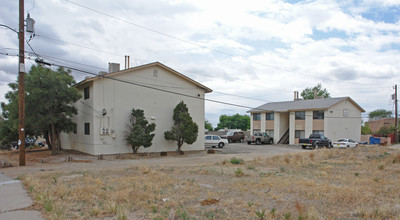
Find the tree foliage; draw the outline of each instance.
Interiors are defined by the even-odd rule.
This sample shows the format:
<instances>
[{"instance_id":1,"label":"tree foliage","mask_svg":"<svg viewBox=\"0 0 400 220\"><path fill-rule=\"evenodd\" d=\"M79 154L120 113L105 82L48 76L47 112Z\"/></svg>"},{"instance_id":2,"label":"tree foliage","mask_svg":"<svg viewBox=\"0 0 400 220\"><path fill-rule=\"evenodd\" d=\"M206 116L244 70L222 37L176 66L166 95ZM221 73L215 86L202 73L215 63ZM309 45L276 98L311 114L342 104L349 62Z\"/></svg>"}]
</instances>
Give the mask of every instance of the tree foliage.
<instances>
[{"instance_id":1,"label":"tree foliage","mask_svg":"<svg viewBox=\"0 0 400 220\"><path fill-rule=\"evenodd\" d=\"M250 129L250 116L246 115L242 115L236 114L232 116L222 115L220 116L218 126L214 129L217 130L226 128L231 129L240 129L244 131Z\"/></svg>"},{"instance_id":2,"label":"tree foliage","mask_svg":"<svg viewBox=\"0 0 400 220\"><path fill-rule=\"evenodd\" d=\"M184 143L188 144L192 144L197 140L198 132L198 125L194 122L193 122L192 118L189 113L186 104L182 101L175 107L173 116L174 124L170 131L166 131L164 134L165 139L168 140L177 141L178 151L181 151L181 147Z\"/></svg>"},{"instance_id":3,"label":"tree foliage","mask_svg":"<svg viewBox=\"0 0 400 220\"><path fill-rule=\"evenodd\" d=\"M205 129L209 130L207 131L212 131L213 129L212 124L207 120L205 120Z\"/></svg>"},{"instance_id":4,"label":"tree foliage","mask_svg":"<svg viewBox=\"0 0 400 220\"><path fill-rule=\"evenodd\" d=\"M56 71L40 66L32 66L31 70L25 77L25 89L26 93L25 100L26 109L25 122L25 130L26 136L37 136L44 135L51 150L53 155L57 154L61 148L59 138L60 132L69 132L73 130L76 125L71 119L73 115L77 114L77 110L72 104L80 99L81 96L76 88L72 86L76 83L69 71L59 67ZM1 123L0 130L2 136L5 135L7 141L14 141L18 139L18 82L8 84L11 89L5 96L9 103L1 103L3 118L4 116L4 123Z\"/></svg>"},{"instance_id":5,"label":"tree foliage","mask_svg":"<svg viewBox=\"0 0 400 220\"><path fill-rule=\"evenodd\" d=\"M152 145L152 141L155 135L156 134L151 134L155 129L156 125L157 124L153 123L150 124L144 116L144 111L140 109L132 109L132 111L130 117L129 131L126 137L126 142L132 146L133 153L137 153L137 150L142 146L145 148L149 147Z\"/></svg>"},{"instance_id":6,"label":"tree foliage","mask_svg":"<svg viewBox=\"0 0 400 220\"><path fill-rule=\"evenodd\" d=\"M317 85L312 88L308 87L301 92L301 96L302 96L304 100L314 99L315 93L314 91L317 91L317 96L319 97L328 98L330 97L330 93L326 90L326 88L323 89L321 84L319 82Z\"/></svg>"},{"instance_id":7,"label":"tree foliage","mask_svg":"<svg viewBox=\"0 0 400 220\"><path fill-rule=\"evenodd\" d=\"M365 123L365 124L361 126L361 134L364 135L370 135L372 133L370 127L368 123Z\"/></svg>"},{"instance_id":8,"label":"tree foliage","mask_svg":"<svg viewBox=\"0 0 400 220\"><path fill-rule=\"evenodd\" d=\"M371 120L375 120L385 118L393 118L392 113L393 112L383 109L378 109L376 110L375 110L369 113L369 119Z\"/></svg>"}]
</instances>

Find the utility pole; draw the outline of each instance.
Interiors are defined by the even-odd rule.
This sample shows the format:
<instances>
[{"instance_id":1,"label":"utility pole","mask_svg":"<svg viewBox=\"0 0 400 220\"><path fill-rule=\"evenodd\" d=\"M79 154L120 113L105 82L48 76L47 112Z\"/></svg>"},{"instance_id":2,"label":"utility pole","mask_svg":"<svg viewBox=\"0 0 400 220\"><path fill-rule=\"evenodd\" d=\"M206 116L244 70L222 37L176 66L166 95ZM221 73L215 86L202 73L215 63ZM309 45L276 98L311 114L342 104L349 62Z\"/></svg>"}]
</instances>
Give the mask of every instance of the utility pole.
<instances>
[{"instance_id":1,"label":"utility pole","mask_svg":"<svg viewBox=\"0 0 400 220\"><path fill-rule=\"evenodd\" d=\"M394 97L395 95L394 99L395 97L395 143L398 144L398 115L397 100L397 83L394 88L395 88L395 92Z\"/></svg>"},{"instance_id":2,"label":"utility pole","mask_svg":"<svg viewBox=\"0 0 400 220\"><path fill-rule=\"evenodd\" d=\"M25 166L25 73L24 50L24 0L19 0L19 33L18 31L19 39L19 64L18 68L19 72L19 102L18 100L19 108L19 139L18 143L19 147L19 166Z\"/></svg>"}]
</instances>

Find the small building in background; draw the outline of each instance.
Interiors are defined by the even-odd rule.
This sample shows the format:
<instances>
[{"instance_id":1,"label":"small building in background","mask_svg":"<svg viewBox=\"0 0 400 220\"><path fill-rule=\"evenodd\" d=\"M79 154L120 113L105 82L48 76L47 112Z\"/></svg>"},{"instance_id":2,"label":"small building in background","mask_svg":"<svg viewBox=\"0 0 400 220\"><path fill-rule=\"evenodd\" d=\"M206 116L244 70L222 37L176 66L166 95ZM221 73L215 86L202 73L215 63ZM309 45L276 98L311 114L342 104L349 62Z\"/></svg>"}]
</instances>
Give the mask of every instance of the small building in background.
<instances>
[{"instance_id":1,"label":"small building in background","mask_svg":"<svg viewBox=\"0 0 400 220\"><path fill-rule=\"evenodd\" d=\"M319 133L324 135L334 141L343 138L350 138L356 141L360 141L361 131L361 113L366 111L349 97L329 98L322 98L307 100L302 100L298 98L298 93L295 92L294 101L276 102L267 103L258 107L248 111L251 115L251 133L258 132L264 132L273 137L275 143L290 144L298 144L299 138L304 138L313 133Z\"/></svg>"},{"instance_id":2,"label":"small building in background","mask_svg":"<svg viewBox=\"0 0 400 220\"><path fill-rule=\"evenodd\" d=\"M381 118L383 119L372 120L364 123L370 127L372 133L377 133L380 129L384 127L388 128L394 125L395 125L395 119L393 118Z\"/></svg>"}]
</instances>

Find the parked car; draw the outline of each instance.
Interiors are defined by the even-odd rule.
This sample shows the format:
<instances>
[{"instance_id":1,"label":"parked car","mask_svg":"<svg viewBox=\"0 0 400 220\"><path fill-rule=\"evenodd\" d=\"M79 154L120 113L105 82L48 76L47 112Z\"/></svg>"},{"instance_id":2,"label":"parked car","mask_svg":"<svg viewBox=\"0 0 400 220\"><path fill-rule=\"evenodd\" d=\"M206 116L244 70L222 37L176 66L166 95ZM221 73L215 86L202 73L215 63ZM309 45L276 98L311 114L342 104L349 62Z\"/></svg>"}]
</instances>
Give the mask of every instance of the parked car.
<instances>
[{"instance_id":1,"label":"parked car","mask_svg":"<svg viewBox=\"0 0 400 220\"><path fill-rule=\"evenodd\" d=\"M216 148L214 147L218 146L218 148L223 148L226 144L227 146L228 142L227 139L222 139L220 136L216 135L205 135L205 146L207 147L211 147Z\"/></svg>"},{"instance_id":2,"label":"parked car","mask_svg":"<svg viewBox=\"0 0 400 220\"><path fill-rule=\"evenodd\" d=\"M331 140L326 137L322 134L312 134L308 137L310 138L300 138L299 141L300 146L304 149L308 148L306 147L311 147L312 149L317 148L319 148L323 146L330 148L334 147L333 146Z\"/></svg>"},{"instance_id":3,"label":"parked car","mask_svg":"<svg viewBox=\"0 0 400 220\"><path fill-rule=\"evenodd\" d=\"M251 143L255 143L255 144L259 145L263 143L273 144L273 137L270 137L268 134L260 132L255 132L254 135L249 135L245 137L245 141L250 145Z\"/></svg>"},{"instance_id":4,"label":"parked car","mask_svg":"<svg viewBox=\"0 0 400 220\"><path fill-rule=\"evenodd\" d=\"M353 148L358 146L358 143L351 139L347 138L343 138L339 140L338 141L333 143L333 147L344 148Z\"/></svg>"},{"instance_id":5,"label":"parked car","mask_svg":"<svg viewBox=\"0 0 400 220\"><path fill-rule=\"evenodd\" d=\"M27 148L35 143L35 139L33 138L28 137L26 138L25 139L25 147ZM18 141L13 141L11 144L13 148L17 149L18 150L19 148Z\"/></svg>"},{"instance_id":6,"label":"parked car","mask_svg":"<svg viewBox=\"0 0 400 220\"><path fill-rule=\"evenodd\" d=\"M240 131L234 131L236 132L231 131L226 134L227 135L221 136L221 138L226 139L227 139L229 143L235 142L239 142L243 143L244 141L245 136L244 132Z\"/></svg>"}]
</instances>

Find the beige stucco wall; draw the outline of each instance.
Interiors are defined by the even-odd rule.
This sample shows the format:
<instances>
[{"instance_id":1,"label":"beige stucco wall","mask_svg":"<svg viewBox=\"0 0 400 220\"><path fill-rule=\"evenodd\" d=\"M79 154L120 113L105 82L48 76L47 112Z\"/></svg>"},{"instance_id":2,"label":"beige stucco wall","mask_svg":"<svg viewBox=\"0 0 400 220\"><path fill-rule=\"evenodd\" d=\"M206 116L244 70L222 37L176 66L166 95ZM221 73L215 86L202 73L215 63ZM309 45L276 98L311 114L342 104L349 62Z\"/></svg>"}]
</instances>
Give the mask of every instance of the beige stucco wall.
<instances>
[{"instance_id":1,"label":"beige stucco wall","mask_svg":"<svg viewBox=\"0 0 400 220\"><path fill-rule=\"evenodd\" d=\"M274 130L274 122L275 118L274 120L266 120L265 123L265 129L268 130Z\"/></svg>"},{"instance_id":2,"label":"beige stucco wall","mask_svg":"<svg viewBox=\"0 0 400 220\"><path fill-rule=\"evenodd\" d=\"M189 112L193 119L198 125L199 129L197 141L191 145L183 145L181 150L204 150L204 99L204 90L159 66L151 66L151 67L130 72L118 74L112 77L122 80L197 97L199 99L159 91L109 79L101 79L94 81L91 91L91 99L87 104L93 106L94 110L85 107L78 102L75 104L79 108L78 115L73 118L78 123L78 131L76 135L71 133L62 135L63 148L74 148L95 155L104 154L127 153L132 152L132 148L127 145L124 138L126 134L129 122L129 118L132 108L144 110L145 116L150 123L156 123L155 137L152 142L152 146L148 148L140 147L139 152L150 152L173 151L177 149L176 142L164 140L164 132L171 129L173 122L173 110L181 100L188 106ZM83 134L83 122L91 119L91 133L90 137ZM105 135L100 134L102 128L108 128L111 134ZM107 114L102 116L102 109L106 109ZM153 75L153 70L157 70L157 74Z\"/></svg>"},{"instance_id":3,"label":"beige stucco wall","mask_svg":"<svg viewBox=\"0 0 400 220\"><path fill-rule=\"evenodd\" d=\"M305 123L304 127L305 133L305 137L309 137L310 134L312 134L313 128L313 111L305 111Z\"/></svg>"},{"instance_id":4,"label":"beige stucco wall","mask_svg":"<svg viewBox=\"0 0 400 220\"><path fill-rule=\"evenodd\" d=\"M356 141L360 141L361 133L361 111L354 105L350 101L346 100L335 105L328 109L325 113L324 133L327 137L333 141L336 141L341 138L350 138ZM344 108L348 110L348 117L343 117Z\"/></svg>"},{"instance_id":5,"label":"beige stucco wall","mask_svg":"<svg viewBox=\"0 0 400 220\"><path fill-rule=\"evenodd\" d=\"M289 144L293 145L294 143L295 145L295 132L296 128L295 123L296 119L295 121L295 112L289 112Z\"/></svg>"},{"instance_id":6,"label":"beige stucco wall","mask_svg":"<svg viewBox=\"0 0 400 220\"><path fill-rule=\"evenodd\" d=\"M253 121L252 119L253 123L253 124L251 132L253 135L253 130L256 129L260 129L261 131L261 121Z\"/></svg>"},{"instance_id":7,"label":"beige stucco wall","mask_svg":"<svg viewBox=\"0 0 400 220\"><path fill-rule=\"evenodd\" d=\"M279 122L274 125L275 126L274 130L279 132L280 133L274 135L279 135L276 138L276 139L278 142L289 128L289 113L279 113L279 117L277 115L277 118L279 118ZM276 112L275 114L277 114Z\"/></svg>"},{"instance_id":8,"label":"beige stucco wall","mask_svg":"<svg viewBox=\"0 0 400 220\"><path fill-rule=\"evenodd\" d=\"M324 119L314 119L312 123L312 130L324 130ZM325 113L326 115L326 112Z\"/></svg>"}]
</instances>

